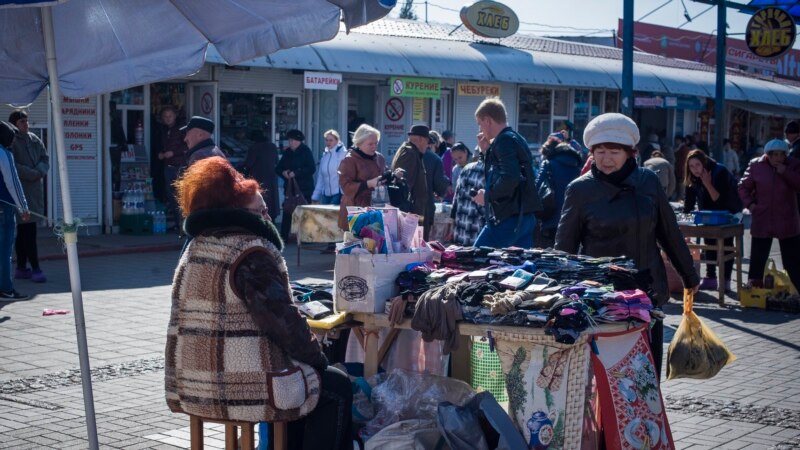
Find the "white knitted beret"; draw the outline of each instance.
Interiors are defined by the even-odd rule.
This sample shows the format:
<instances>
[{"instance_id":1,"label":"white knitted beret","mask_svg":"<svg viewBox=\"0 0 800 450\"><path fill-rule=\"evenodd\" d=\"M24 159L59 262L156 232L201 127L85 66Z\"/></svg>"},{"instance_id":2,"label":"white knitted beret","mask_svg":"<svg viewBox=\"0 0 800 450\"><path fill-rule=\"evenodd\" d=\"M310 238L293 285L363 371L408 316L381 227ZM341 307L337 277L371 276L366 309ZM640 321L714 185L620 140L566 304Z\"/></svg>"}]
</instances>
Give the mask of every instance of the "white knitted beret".
<instances>
[{"instance_id":1,"label":"white knitted beret","mask_svg":"<svg viewBox=\"0 0 800 450\"><path fill-rule=\"evenodd\" d=\"M590 149L594 146L603 143L615 143L631 147L635 146L639 142L640 138L639 129L633 120L623 114L617 113L606 113L595 118L588 123L584 131L584 145Z\"/></svg>"},{"instance_id":2,"label":"white knitted beret","mask_svg":"<svg viewBox=\"0 0 800 450\"><path fill-rule=\"evenodd\" d=\"M774 139L767 142L764 147L764 152L777 151L782 151L786 153L789 149L789 145L785 140L779 139Z\"/></svg>"}]
</instances>

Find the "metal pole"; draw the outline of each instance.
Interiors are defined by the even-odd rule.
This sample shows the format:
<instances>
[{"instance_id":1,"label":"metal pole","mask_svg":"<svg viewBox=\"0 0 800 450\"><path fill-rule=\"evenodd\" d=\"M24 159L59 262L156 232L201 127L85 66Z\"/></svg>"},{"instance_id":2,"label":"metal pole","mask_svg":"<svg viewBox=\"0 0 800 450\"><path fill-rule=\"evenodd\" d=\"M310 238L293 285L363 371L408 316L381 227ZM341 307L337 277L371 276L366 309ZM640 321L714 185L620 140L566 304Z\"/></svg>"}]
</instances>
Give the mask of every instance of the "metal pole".
<instances>
[{"instance_id":1,"label":"metal pole","mask_svg":"<svg viewBox=\"0 0 800 450\"><path fill-rule=\"evenodd\" d=\"M74 312L74 316L81 374L89 449L95 450L99 449L98 443L91 377L81 287L77 248L77 230L73 218L64 138L60 87L58 83L57 63L55 50L53 20L51 6L41 8L48 75L53 114L53 136L55 140L63 207L63 217L65 225L64 240L66 246Z\"/></svg>"},{"instance_id":2,"label":"metal pole","mask_svg":"<svg viewBox=\"0 0 800 450\"><path fill-rule=\"evenodd\" d=\"M725 90L726 68L726 30L727 26L726 19L726 8L724 0L718 0L717 35L716 64L716 92L714 118L714 127L713 146L711 150L712 157L718 161L723 161L723 154L722 145L726 130L725 109Z\"/></svg>"},{"instance_id":3,"label":"metal pole","mask_svg":"<svg viewBox=\"0 0 800 450\"><path fill-rule=\"evenodd\" d=\"M633 17L634 13L634 4L633 0L624 0L623 25L623 51L622 74L622 93L621 110L624 115L632 117L633 111L633 57L634 21Z\"/></svg>"}]
</instances>

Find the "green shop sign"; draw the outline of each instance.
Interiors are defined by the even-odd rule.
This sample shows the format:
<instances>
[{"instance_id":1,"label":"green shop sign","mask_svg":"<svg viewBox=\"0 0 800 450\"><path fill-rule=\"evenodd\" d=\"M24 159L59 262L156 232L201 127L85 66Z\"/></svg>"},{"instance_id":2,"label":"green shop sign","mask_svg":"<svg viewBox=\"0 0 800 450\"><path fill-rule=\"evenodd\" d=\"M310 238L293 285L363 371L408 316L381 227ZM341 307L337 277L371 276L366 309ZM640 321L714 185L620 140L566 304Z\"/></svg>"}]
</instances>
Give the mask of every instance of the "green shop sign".
<instances>
[{"instance_id":1,"label":"green shop sign","mask_svg":"<svg viewBox=\"0 0 800 450\"><path fill-rule=\"evenodd\" d=\"M401 77L392 77L390 80L390 94L394 96L403 97L428 98L432 98L436 99L440 98L441 88L441 82L439 79L423 78Z\"/></svg>"}]
</instances>

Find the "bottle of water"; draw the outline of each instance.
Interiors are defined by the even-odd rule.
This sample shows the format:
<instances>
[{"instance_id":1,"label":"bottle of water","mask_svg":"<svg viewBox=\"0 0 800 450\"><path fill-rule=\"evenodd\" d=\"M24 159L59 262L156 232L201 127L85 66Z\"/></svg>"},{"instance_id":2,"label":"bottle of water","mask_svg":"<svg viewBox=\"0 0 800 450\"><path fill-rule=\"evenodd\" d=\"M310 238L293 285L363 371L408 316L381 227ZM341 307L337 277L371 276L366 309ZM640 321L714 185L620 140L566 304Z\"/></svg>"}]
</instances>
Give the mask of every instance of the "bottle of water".
<instances>
[{"instance_id":1,"label":"bottle of water","mask_svg":"<svg viewBox=\"0 0 800 450\"><path fill-rule=\"evenodd\" d=\"M135 207L136 214L143 214L145 213L144 202L144 195L142 191L143 190L137 189L135 195L136 206Z\"/></svg>"},{"instance_id":2,"label":"bottle of water","mask_svg":"<svg viewBox=\"0 0 800 450\"><path fill-rule=\"evenodd\" d=\"M122 215L132 215L131 207L132 195L130 190L124 190L122 198Z\"/></svg>"},{"instance_id":3,"label":"bottle of water","mask_svg":"<svg viewBox=\"0 0 800 450\"><path fill-rule=\"evenodd\" d=\"M165 213L162 211L157 211L156 214L156 221L158 225L157 232L157 234L165 234L166 230L166 220Z\"/></svg>"},{"instance_id":4,"label":"bottle of water","mask_svg":"<svg viewBox=\"0 0 800 450\"><path fill-rule=\"evenodd\" d=\"M150 217L151 229L151 234L158 234L158 226L156 212L154 211L147 211L148 216Z\"/></svg>"}]
</instances>

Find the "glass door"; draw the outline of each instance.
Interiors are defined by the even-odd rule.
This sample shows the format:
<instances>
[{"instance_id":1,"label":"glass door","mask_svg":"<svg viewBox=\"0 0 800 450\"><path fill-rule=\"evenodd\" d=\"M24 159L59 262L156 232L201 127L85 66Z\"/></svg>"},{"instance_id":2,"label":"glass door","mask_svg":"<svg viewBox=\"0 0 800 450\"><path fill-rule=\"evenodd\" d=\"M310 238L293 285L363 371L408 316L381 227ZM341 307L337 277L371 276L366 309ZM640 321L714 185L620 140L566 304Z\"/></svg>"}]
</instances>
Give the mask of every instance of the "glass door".
<instances>
[{"instance_id":1,"label":"glass door","mask_svg":"<svg viewBox=\"0 0 800 450\"><path fill-rule=\"evenodd\" d=\"M292 129L300 129L300 123L299 96L281 96L275 95L275 106L273 112L273 131L274 141L280 150L287 145L286 132Z\"/></svg>"}]
</instances>

